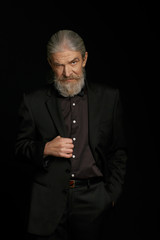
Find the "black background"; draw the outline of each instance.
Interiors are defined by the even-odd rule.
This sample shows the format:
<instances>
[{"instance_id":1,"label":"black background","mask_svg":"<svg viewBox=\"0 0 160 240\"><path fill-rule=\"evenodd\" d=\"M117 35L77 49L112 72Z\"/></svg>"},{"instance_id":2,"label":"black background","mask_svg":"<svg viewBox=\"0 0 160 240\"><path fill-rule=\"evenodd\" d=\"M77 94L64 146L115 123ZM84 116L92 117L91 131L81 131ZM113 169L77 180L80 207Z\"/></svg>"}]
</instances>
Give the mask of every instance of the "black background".
<instances>
[{"instance_id":1,"label":"black background","mask_svg":"<svg viewBox=\"0 0 160 240\"><path fill-rule=\"evenodd\" d=\"M30 170L15 162L13 151L17 125L17 113L22 93L29 89L33 89L42 85L46 82L46 77L49 67L46 58L46 45L48 40L53 33L61 29L72 29L81 35L85 42L89 56L87 64L87 75L89 80L106 82L120 89L125 112L126 131L128 146L128 160L126 181L123 194L116 208L112 221L113 239L115 235L123 239L143 239L150 236L154 239L158 232L157 220L159 207L158 193L159 189L158 162L159 136L159 91L158 82L159 78L158 27L158 6L152 2L133 1L113 3L103 2L62 2L46 1L42 3L34 1L31 5L26 1L21 4L6 2L0 9L1 39L0 48L1 62L0 66L1 84L1 188L1 224L4 235L3 239L9 239L9 236L13 236L17 239L22 239L23 231L27 184L26 177Z\"/></svg>"}]
</instances>

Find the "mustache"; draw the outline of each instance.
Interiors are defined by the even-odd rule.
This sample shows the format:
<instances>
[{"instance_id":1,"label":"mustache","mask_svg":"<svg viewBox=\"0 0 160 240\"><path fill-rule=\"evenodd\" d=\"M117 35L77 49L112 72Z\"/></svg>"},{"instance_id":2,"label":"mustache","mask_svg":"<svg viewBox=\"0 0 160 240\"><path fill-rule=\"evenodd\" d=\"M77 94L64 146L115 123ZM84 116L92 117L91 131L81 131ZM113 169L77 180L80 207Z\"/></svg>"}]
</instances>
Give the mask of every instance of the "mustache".
<instances>
[{"instance_id":1,"label":"mustache","mask_svg":"<svg viewBox=\"0 0 160 240\"><path fill-rule=\"evenodd\" d=\"M75 75L77 76L73 75L68 76L70 77L63 76L59 78L58 77L58 81L71 80L79 80L80 78L80 76Z\"/></svg>"}]
</instances>

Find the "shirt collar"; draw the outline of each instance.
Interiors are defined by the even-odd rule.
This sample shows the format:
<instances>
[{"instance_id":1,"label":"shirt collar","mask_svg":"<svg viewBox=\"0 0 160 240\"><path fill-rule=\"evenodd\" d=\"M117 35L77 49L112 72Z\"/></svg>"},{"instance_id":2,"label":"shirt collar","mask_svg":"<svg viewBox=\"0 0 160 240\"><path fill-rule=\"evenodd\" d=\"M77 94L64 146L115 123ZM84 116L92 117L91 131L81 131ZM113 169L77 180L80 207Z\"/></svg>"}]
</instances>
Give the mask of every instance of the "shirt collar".
<instances>
[{"instance_id":1,"label":"shirt collar","mask_svg":"<svg viewBox=\"0 0 160 240\"><path fill-rule=\"evenodd\" d=\"M86 86L84 86L79 93L73 96L73 97L78 96L83 97L86 93ZM58 90L56 90L57 96L61 98L66 98L66 99L71 97L65 97L60 94Z\"/></svg>"}]
</instances>

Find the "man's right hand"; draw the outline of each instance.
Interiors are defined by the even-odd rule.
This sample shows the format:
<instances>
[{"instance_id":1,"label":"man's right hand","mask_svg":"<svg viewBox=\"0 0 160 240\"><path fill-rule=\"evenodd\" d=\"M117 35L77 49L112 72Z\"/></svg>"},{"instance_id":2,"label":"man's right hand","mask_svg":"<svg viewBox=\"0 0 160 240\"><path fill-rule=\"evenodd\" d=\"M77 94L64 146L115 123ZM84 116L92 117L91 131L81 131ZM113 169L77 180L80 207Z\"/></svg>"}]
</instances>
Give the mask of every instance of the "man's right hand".
<instances>
[{"instance_id":1,"label":"man's right hand","mask_svg":"<svg viewBox=\"0 0 160 240\"><path fill-rule=\"evenodd\" d=\"M44 157L48 156L49 155L57 157L70 158L72 157L73 149L74 147L73 142L71 138L65 138L58 136L57 137L50 141L46 143L44 150Z\"/></svg>"}]
</instances>

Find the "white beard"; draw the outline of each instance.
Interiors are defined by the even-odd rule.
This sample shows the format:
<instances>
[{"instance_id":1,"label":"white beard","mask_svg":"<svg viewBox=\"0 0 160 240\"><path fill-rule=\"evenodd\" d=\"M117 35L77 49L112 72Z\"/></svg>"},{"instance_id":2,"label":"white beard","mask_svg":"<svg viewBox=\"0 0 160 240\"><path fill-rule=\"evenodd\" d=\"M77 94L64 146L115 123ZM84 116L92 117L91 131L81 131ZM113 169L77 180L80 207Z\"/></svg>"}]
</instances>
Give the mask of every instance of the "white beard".
<instances>
[{"instance_id":1,"label":"white beard","mask_svg":"<svg viewBox=\"0 0 160 240\"><path fill-rule=\"evenodd\" d=\"M62 96L67 97L72 97L76 95L81 91L84 86L85 82L85 71L83 68L83 72L82 75L77 77L77 76L73 79L76 79L72 82L71 80L71 82L67 82L59 79L55 76L54 77L54 84L56 88ZM68 79L70 79L69 77Z\"/></svg>"}]
</instances>

